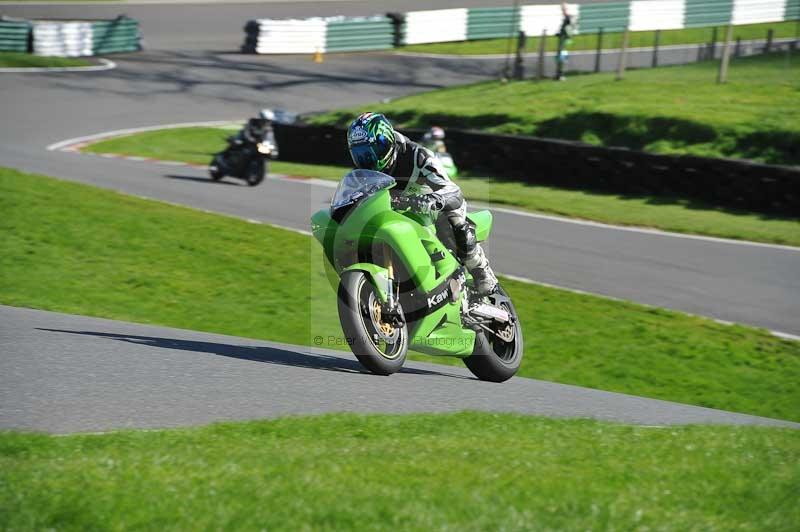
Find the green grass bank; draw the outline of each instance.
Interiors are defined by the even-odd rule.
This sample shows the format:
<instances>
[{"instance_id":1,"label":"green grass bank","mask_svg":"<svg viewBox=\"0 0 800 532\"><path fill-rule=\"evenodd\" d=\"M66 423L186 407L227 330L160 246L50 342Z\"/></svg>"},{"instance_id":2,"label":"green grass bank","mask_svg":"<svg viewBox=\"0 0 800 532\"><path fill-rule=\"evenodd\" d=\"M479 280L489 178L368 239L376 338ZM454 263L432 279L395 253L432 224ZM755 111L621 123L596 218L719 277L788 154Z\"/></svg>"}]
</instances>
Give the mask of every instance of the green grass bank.
<instances>
[{"instance_id":1,"label":"green grass bank","mask_svg":"<svg viewBox=\"0 0 800 532\"><path fill-rule=\"evenodd\" d=\"M0 52L0 68L22 68L45 67L75 67L90 66L94 64L87 60L79 58L49 57L51 56L39 56L27 53L15 52Z\"/></svg>"},{"instance_id":2,"label":"green grass bank","mask_svg":"<svg viewBox=\"0 0 800 532\"><path fill-rule=\"evenodd\" d=\"M539 186L484 176L462 175L457 180L469 202L484 202L531 211L617 224L650 227L670 231L800 246L800 220L723 209L688 199L650 196L631 196ZM148 132L106 140L87 146L84 151L95 153L114 153L202 164L208 164L212 154L223 149L230 130L214 128L182 128ZM270 172L327 179L339 179L347 171L347 167L301 164L273 160Z\"/></svg>"},{"instance_id":3,"label":"green grass bank","mask_svg":"<svg viewBox=\"0 0 800 532\"><path fill-rule=\"evenodd\" d=\"M517 36L512 39L502 38L456 42L421 44L400 47L398 50L405 52L469 55L504 54L516 52ZM733 40L739 38L744 41L757 39L766 40L768 30L773 29L773 38L777 39L798 37L798 21L780 22L734 26ZM712 42L715 27L675 29L660 31L659 46L665 46L685 44L700 44ZM596 50L598 43L598 34L577 34L568 48L571 51ZM655 46L655 31L639 31L629 33L629 47L634 48ZM617 49L622 47L623 32L608 32L603 34L602 49ZM528 36L526 47L528 53L538 52L541 37L537 36ZM556 36L549 36L545 41L545 50L551 52L557 51L558 42ZM716 27L718 50L722 47L726 26Z\"/></svg>"},{"instance_id":4,"label":"green grass bank","mask_svg":"<svg viewBox=\"0 0 800 532\"><path fill-rule=\"evenodd\" d=\"M630 71L621 83L610 73L575 76L562 83L521 81L504 83L493 81L442 89L397 99L391 102L335 111L310 118L313 123L343 125L365 110L383 112L399 127L428 127L432 125L581 141L596 145L626 147L650 152L750 159L775 164L800 164L800 53L790 57L782 53L733 60L727 84L716 84L717 61Z\"/></svg>"},{"instance_id":5,"label":"green grass bank","mask_svg":"<svg viewBox=\"0 0 800 532\"><path fill-rule=\"evenodd\" d=\"M324 276L319 245L308 236L266 226L3 168L0 172L0 281L0 304L19 306L169 326L312 346L315 335L341 337L334 296ZM525 360L519 375L777 418L800 420L800 342L790 342L751 327L723 325L705 318L507 280L502 281L513 297L523 322L526 341ZM456 359L439 359L442 363L462 364Z\"/></svg>"},{"instance_id":6,"label":"green grass bank","mask_svg":"<svg viewBox=\"0 0 800 532\"><path fill-rule=\"evenodd\" d=\"M0 528L5 530L198 529L241 530L514 530L665 529L684 530L793 530L800 517L795 500L800 474L800 432L789 429L700 426L652 428L583 421L466 412L450 415L372 416L341 415L213 425L203 428L58 437L0 432L0 514Z\"/></svg>"}]
</instances>

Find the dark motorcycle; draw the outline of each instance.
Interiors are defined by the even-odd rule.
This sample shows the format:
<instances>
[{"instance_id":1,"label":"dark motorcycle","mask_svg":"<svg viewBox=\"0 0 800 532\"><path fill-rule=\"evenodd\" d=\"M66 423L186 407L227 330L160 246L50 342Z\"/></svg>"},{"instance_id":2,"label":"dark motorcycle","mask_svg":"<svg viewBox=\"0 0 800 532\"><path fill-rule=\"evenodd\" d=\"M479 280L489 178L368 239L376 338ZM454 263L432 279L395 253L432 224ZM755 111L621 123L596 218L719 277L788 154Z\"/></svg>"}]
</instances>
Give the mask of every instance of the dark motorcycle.
<instances>
[{"instance_id":1,"label":"dark motorcycle","mask_svg":"<svg viewBox=\"0 0 800 532\"><path fill-rule=\"evenodd\" d=\"M277 151L274 144L266 140L256 143L250 143L233 137L228 139L229 145L225 150L215 155L209 166L210 178L217 182L226 176L242 179L250 186L255 186L261 183L268 171L268 160L274 157Z\"/></svg>"}]
</instances>

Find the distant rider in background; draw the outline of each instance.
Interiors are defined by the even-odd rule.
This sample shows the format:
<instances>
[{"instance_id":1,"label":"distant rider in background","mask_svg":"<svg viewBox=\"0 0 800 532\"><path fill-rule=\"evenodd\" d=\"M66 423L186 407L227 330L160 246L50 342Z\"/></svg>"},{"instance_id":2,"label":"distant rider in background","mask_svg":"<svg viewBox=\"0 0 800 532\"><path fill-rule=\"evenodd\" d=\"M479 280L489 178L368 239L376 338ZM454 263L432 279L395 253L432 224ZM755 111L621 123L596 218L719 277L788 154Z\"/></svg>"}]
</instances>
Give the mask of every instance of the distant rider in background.
<instances>
[{"instance_id":1,"label":"distant rider in background","mask_svg":"<svg viewBox=\"0 0 800 532\"><path fill-rule=\"evenodd\" d=\"M250 119L244 127L233 139L234 143L240 145L245 143L254 145L264 142L272 144L274 148L269 158L278 158L278 146L275 137L273 126L275 115L271 109L262 109L258 116Z\"/></svg>"},{"instance_id":2,"label":"distant rider in background","mask_svg":"<svg viewBox=\"0 0 800 532\"><path fill-rule=\"evenodd\" d=\"M440 162L430 150L400 134L382 114L364 113L353 121L347 132L348 146L355 168L379 171L394 177L398 184L392 191L393 196L401 196L407 198L416 212L431 214L441 213L437 220L437 227L444 219L452 228L455 239L457 255L473 276L475 290L478 295L489 295L497 289L497 279L491 268L482 248L478 243L474 227L467 219L467 206L459 187L451 181Z\"/></svg>"},{"instance_id":3,"label":"distant rider in background","mask_svg":"<svg viewBox=\"0 0 800 532\"><path fill-rule=\"evenodd\" d=\"M439 126L432 126L429 131L424 134L422 141L422 145L426 148L430 150L435 154L440 153L447 153L447 149L445 143L445 131Z\"/></svg>"}]
</instances>

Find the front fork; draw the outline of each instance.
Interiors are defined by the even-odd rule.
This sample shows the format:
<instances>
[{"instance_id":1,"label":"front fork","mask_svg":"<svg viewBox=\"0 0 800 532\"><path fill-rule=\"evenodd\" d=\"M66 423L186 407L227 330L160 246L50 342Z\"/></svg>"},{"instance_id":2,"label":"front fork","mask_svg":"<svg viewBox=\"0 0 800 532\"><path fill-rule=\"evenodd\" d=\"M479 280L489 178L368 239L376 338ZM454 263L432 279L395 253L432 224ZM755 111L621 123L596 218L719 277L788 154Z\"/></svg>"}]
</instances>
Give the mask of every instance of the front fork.
<instances>
[{"instance_id":1,"label":"front fork","mask_svg":"<svg viewBox=\"0 0 800 532\"><path fill-rule=\"evenodd\" d=\"M399 303L399 283L395 282L395 277L392 259L393 255L391 247L387 244L383 242L383 255L385 264L384 265L387 271L389 284L387 292L386 313L390 316L394 316L398 322L401 322L402 320L397 312L397 308Z\"/></svg>"}]
</instances>

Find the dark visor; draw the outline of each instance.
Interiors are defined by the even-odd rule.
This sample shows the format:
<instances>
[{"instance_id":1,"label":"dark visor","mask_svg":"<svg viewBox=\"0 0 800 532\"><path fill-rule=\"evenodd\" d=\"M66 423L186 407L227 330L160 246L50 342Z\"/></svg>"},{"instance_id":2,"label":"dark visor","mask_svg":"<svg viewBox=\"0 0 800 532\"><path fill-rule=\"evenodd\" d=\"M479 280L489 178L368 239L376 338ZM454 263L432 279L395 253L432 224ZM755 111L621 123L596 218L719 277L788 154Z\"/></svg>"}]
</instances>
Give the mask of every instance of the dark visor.
<instances>
[{"instance_id":1,"label":"dark visor","mask_svg":"<svg viewBox=\"0 0 800 532\"><path fill-rule=\"evenodd\" d=\"M377 168L378 158L369 143L362 143L351 146L350 149L351 156L356 167L363 169L371 169L373 170Z\"/></svg>"}]
</instances>

